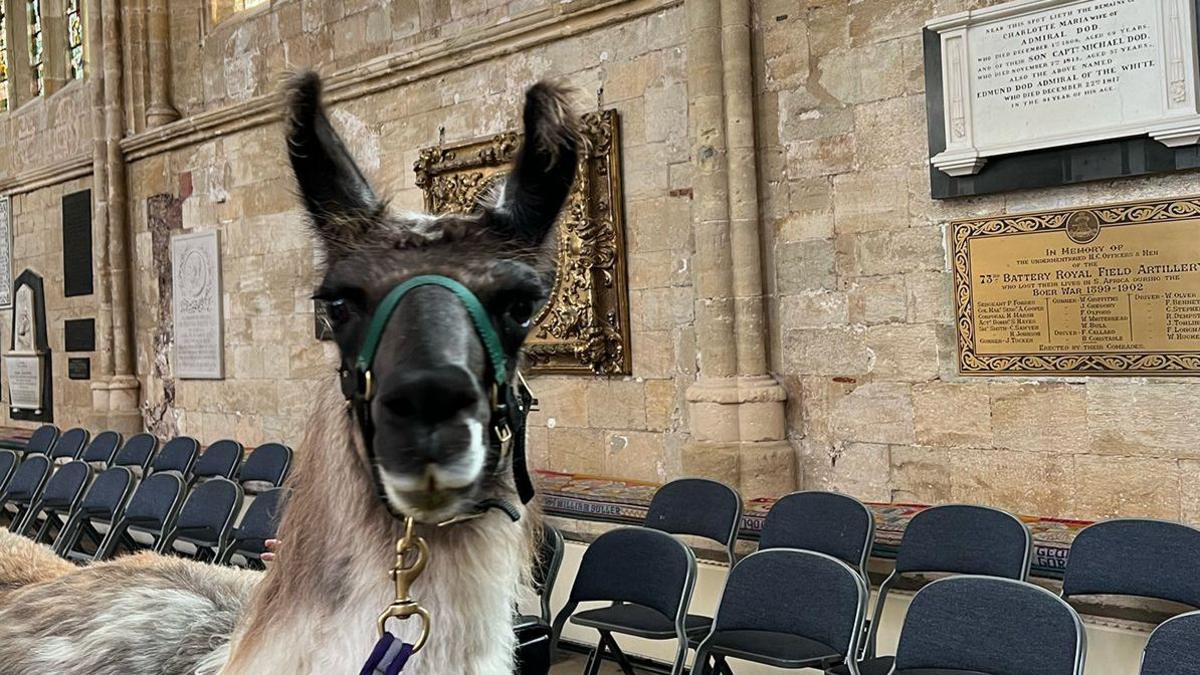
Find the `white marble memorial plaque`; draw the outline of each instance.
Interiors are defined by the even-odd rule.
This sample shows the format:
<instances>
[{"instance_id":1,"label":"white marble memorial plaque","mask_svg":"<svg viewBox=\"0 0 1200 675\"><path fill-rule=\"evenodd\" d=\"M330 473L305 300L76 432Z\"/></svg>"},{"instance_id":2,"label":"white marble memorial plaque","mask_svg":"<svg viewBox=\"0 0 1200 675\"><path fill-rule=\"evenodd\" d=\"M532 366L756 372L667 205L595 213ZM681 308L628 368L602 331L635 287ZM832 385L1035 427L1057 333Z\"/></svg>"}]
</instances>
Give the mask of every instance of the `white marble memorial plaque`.
<instances>
[{"instance_id":1,"label":"white marble memorial plaque","mask_svg":"<svg viewBox=\"0 0 1200 675\"><path fill-rule=\"evenodd\" d=\"M12 229L11 202L8 197L0 197L0 309L10 308L12 304L12 291L14 278L12 272Z\"/></svg>"},{"instance_id":2,"label":"white marble memorial plaque","mask_svg":"<svg viewBox=\"0 0 1200 675\"><path fill-rule=\"evenodd\" d=\"M930 159L933 165L953 177L977 173L990 156L1146 134L1171 148L1200 143L1200 110L1197 106L1196 16L1193 0L1021 0L935 19L927 24L941 39L942 96L946 149Z\"/></svg>"},{"instance_id":3,"label":"white marble memorial plaque","mask_svg":"<svg viewBox=\"0 0 1200 675\"><path fill-rule=\"evenodd\" d=\"M10 404L12 408L28 410L39 410L42 406L42 377L41 356L37 354L23 354L11 353L4 356L4 360L8 378L10 397Z\"/></svg>"},{"instance_id":4,"label":"white marble memorial plaque","mask_svg":"<svg viewBox=\"0 0 1200 675\"><path fill-rule=\"evenodd\" d=\"M220 252L219 231L212 230L191 234L175 235L171 241L172 281L172 306L174 321L174 350L173 369L176 377L187 379L221 379L223 375L223 344Z\"/></svg>"}]
</instances>

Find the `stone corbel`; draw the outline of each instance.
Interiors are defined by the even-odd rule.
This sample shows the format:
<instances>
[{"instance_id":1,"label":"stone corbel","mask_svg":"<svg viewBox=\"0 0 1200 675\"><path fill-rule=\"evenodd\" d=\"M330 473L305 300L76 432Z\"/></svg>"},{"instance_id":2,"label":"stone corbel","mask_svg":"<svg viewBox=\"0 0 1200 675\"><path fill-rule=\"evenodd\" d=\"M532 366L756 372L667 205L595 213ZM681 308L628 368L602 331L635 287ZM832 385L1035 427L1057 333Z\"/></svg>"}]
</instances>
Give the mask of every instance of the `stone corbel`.
<instances>
[{"instance_id":1,"label":"stone corbel","mask_svg":"<svg viewBox=\"0 0 1200 675\"><path fill-rule=\"evenodd\" d=\"M1160 33L1162 37L1162 55L1166 76L1163 83L1163 94L1167 112L1171 119L1167 122L1156 125L1149 130L1150 137L1169 147L1179 147L1197 144L1200 140L1200 111L1197 107L1196 92L1197 88L1196 75L1199 70L1195 46L1197 42L1195 12L1195 5L1187 0L1165 0L1161 13Z\"/></svg>"},{"instance_id":2,"label":"stone corbel","mask_svg":"<svg viewBox=\"0 0 1200 675\"><path fill-rule=\"evenodd\" d=\"M973 127L970 106L970 71L968 67L965 15L960 25L940 34L942 45L942 68L944 120L946 145L945 150L931 158L932 165L951 176L962 176L976 174L986 162L973 143Z\"/></svg>"}]
</instances>

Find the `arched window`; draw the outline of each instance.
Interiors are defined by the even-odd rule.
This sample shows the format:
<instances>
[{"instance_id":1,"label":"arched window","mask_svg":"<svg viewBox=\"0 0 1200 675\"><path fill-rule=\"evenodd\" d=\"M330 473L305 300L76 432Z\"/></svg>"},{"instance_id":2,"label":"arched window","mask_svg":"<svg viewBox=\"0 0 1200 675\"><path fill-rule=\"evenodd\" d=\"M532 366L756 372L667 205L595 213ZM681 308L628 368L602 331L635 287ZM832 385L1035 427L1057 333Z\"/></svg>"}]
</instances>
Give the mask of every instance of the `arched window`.
<instances>
[{"instance_id":1,"label":"arched window","mask_svg":"<svg viewBox=\"0 0 1200 675\"><path fill-rule=\"evenodd\" d=\"M8 111L9 105L9 74L7 52L7 18L3 1L4 0L0 0L0 112Z\"/></svg>"},{"instance_id":2,"label":"arched window","mask_svg":"<svg viewBox=\"0 0 1200 675\"><path fill-rule=\"evenodd\" d=\"M209 4L212 26L235 14L265 5L269 4L270 0L210 0Z\"/></svg>"},{"instance_id":3,"label":"arched window","mask_svg":"<svg viewBox=\"0 0 1200 675\"><path fill-rule=\"evenodd\" d=\"M45 66L45 56L43 44L42 16L41 11L41 0L27 0L28 33L30 68L32 82L33 96L41 96L44 92Z\"/></svg>"},{"instance_id":4,"label":"arched window","mask_svg":"<svg viewBox=\"0 0 1200 675\"><path fill-rule=\"evenodd\" d=\"M67 28L67 45L68 75L69 79L84 79L84 30L80 6L80 0L67 0L65 13Z\"/></svg>"}]
</instances>

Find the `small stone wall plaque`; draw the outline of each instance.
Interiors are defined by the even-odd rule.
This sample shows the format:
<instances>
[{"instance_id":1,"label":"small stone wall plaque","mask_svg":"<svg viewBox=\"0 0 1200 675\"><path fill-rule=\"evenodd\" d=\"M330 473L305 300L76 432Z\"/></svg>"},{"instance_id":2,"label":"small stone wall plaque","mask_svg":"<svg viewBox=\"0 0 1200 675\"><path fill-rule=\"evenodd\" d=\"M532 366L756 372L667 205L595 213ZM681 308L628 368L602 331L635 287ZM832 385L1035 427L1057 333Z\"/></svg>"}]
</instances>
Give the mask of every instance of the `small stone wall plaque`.
<instances>
[{"instance_id":1,"label":"small stone wall plaque","mask_svg":"<svg viewBox=\"0 0 1200 675\"><path fill-rule=\"evenodd\" d=\"M90 380L90 358L84 357L72 357L68 359L68 377L72 380Z\"/></svg>"},{"instance_id":2,"label":"small stone wall plaque","mask_svg":"<svg viewBox=\"0 0 1200 675\"><path fill-rule=\"evenodd\" d=\"M926 67L940 67L939 87L929 90L930 110L942 113L938 139L931 128L931 148L937 151L930 161L935 168L953 177L978 173L990 157L1133 136L1148 136L1168 147L1195 145L1200 139L1200 109L1197 105L1198 74L1195 0L1018 0L934 19L926 25L940 40L940 62Z\"/></svg>"},{"instance_id":3,"label":"small stone wall plaque","mask_svg":"<svg viewBox=\"0 0 1200 675\"><path fill-rule=\"evenodd\" d=\"M174 329L174 347L173 368L176 376L185 379L223 379L223 339L222 302L219 230L210 230L196 233L175 235L171 240L172 280L172 305Z\"/></svg>"},{"instance_id":4,"label":"small stone wall plaque","mask_svg":"<svg viewBox=\"0 0 1200 675\"><path fill-rule=\"evenodd\" d=\"M1099 206L952 222L954 282L959 350L959 372L968 375L1092 374L1105 375L1200 375L1200 197Z\"/></svg>"}]
</instances>

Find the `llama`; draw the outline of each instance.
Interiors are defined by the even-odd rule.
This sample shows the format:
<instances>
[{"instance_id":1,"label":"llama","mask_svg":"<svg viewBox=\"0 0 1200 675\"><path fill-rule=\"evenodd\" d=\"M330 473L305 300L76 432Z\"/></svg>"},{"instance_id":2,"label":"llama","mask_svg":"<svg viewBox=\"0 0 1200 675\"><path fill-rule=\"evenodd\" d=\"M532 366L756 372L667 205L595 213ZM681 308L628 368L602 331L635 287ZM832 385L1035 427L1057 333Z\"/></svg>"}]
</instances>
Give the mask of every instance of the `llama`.
<instances>
[{"instance_id":1,"label":"llama","mask_svg":"<svg viewBox=\"0 0 1200 675\"><path fill-rule=\"evenodd\" d=\"M510 456L491 442L494 391L488 390L488 356L462 303L442 287L426 286L407 294L384 329L373 367L372 434L365 436L360 411L346 402L337 376L331 376L311 415L289 485L293 492L278 533L285 544L265 574L143 553L72 570L50 559L49 549L8 534L0 540L0 670L5 675L88 673L106 675L314 673L356 673L376 641L376 617L396 596L389 575L402 525L392 512L412 515L432 554L427 569L413 587L413 596L433 613L430 641L412 659L406 671L428 675L497 675L514 671L512 612L531 553L529 517L515 521L503 511L480 509L489 500L517 501ZM420 273L450 276L472 290L484 305L500 338L510 374L534 315L547 296L553 260L545 241L573 182L581 140L563 89L542 82L528 90L523 117L525 142L503 187L473 214L390 216L351 158L323 111L318 77L304 73L288 85L288 151L312 230L325 258L324 277L315 295L327 302L343 361L342 379L353 362L376 304L397 284ZM409 619L387 626L397 636L412 642L420 625Z\"/></svg>"}]
</instances>

